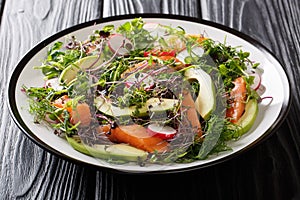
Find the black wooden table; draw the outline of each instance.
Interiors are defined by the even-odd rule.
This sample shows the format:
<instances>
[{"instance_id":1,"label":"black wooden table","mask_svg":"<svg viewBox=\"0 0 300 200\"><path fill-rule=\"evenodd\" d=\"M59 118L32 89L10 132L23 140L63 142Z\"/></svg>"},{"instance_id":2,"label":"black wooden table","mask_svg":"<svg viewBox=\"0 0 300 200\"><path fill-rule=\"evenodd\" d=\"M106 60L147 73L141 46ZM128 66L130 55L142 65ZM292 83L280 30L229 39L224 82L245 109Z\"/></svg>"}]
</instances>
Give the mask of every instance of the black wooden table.
<instances>
[{"instance_id":1,"label":"black wooden table","mask_svg":"<svg viewBox=\"0 0 300 200\"><path fill-rule=\"evenodd\" d=\"M0 106L1 110L0 119L0 150L1 154L0 167L0 199L129 199L212 199L300 199L300 137L299 133L300 123L300 6L299 0L203 0L199 1L193 0L82 0L75 1L69 0L52 1L48 0L41 1L32 0L0 0L0 17L1 21L0 30ZM247 34L260 42L273 52L283 65L286 70L291 81L292 93L292 102L290 112L279 128L264 142L242 155L226 162L207 168L187 173L159 175L137 175L117 174L85 167L69 162L50 154L36 145L23 134L14 123L10 116L6 101L7 91L7 85L11 73L22 56L38 42L59 31L73 25L95 19L118 15L135 13L160 13L181 15L204 19L222 24Z\"/></svg>"}]
</instances>

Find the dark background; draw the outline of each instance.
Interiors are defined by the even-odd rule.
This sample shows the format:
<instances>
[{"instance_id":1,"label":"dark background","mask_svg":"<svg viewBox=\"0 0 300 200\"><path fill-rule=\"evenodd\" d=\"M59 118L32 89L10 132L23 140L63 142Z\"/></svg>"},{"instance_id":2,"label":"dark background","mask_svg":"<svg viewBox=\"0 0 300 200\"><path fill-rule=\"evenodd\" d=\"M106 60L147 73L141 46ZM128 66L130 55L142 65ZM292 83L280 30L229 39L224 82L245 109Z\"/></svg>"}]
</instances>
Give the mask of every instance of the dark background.
<instances>
[{"instance_id":1,"label":"dark background","mask_svg":"<svg viewBox=\"0 0 300 200\"><path fill-rule=\"evenodd\" d=\"M122 199L126 200L153 199L249 199L274 199L295 200L300 199L300 138L299 134L300 122L300 103L299 99L300 85L300 7L298 0L178 0L42 0L0 0L0 107L1 111L0 118L0 199ZM142 176L136 175L117 174L109 172L81 166L64 160L45 151L31 141L19 130L10 117L6 101L9 78L16 65L25 53L42 40L61 30L86 21L111 16L136 13L158 13L183 15L216 22L247 34L263 44L274 53L286 70L291 81L292 95L292 104L289 114L280 127L265 141L244 154L221 164L187 173Z\"/></svg>"}]
</instances>

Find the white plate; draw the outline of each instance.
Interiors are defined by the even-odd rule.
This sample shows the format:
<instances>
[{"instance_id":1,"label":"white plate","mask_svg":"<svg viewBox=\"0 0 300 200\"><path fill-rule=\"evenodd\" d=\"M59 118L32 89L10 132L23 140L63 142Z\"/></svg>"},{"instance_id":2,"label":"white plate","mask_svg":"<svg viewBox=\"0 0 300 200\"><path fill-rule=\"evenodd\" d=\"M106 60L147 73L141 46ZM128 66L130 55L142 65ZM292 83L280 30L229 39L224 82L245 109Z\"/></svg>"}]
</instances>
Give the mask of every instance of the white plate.
<instances>
[{"instance_id":1,"label":"white plate","mask_svg":"<svg viewBox=\"0 0 300 200\"><path fill-rule=\"evenodd\" d=\"M122 16L92 21L75 26L60 32L48 38L40 43L27 53L17 66L11 77L8 90L8 100L11 114L19 128L30 138L40 146L50 152L70 160L98 167L120 172L130 172L139 173L143 172L154 173L166 173L184 171L210 166L221 162L231 158L247 150L263 140L273 132L280 124L287 114L290 102L290 87L288 79L282 66L274 56L264 47L254 40L238 32L222 26L205 21L201 21L191 18L166 15L141 15L146 22L154 22L169 25L183 27L187 33L204 33L212 39L223 42L226 36L226 43L235 46L242 46L243 50L250 52L250 59L259 62L264 71L262 78L262 82L266 88L265 96L273 96L272 104L268 105L269 101L263 101L259 106L259 112L255 124L249 132L236 141L230 142L232 150L212 156L205 160L197 161L187 164L151 165L147 165L142 167L135 164L123 164L125 165L113 164L85 155L73 149L65 140L54 135L52 130L44 126L33 123L33 118L28 112L28 103L25 96L20 89L23 84L27 86L41 86L43 83L43 76L39 70L33 69L33 66L39 66L46 55L48 46L55 41L59 40L63 42L66 35L75 35L78 39L83 40L95 30L109 24L119 25L137 16Z\"/></svg>"}]
</instances>

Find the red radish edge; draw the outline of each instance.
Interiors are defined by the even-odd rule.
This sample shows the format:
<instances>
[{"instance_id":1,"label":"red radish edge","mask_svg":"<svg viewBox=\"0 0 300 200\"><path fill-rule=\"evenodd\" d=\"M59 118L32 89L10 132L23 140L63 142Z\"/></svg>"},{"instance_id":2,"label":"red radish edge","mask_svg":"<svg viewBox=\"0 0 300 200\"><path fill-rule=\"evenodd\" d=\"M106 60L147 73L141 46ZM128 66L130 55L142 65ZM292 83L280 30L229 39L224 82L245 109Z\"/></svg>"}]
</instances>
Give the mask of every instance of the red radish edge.
<instances>
[{"instance_id":1,"label":"red radish edge","mask_svg":"<svg viewBox=\"0 0 300 200\"><path fill-rule=\"evenodd\" d=\"M258 90L261 85L261 76L257 73L253 73L248 75L253 76L254 76L254 82L251 86L252 89L257 90Z\"/></svg>"},{"instance_id":2,"label":"red radish edge","mask_svg":"<svg viewBox=\"0 0 300 200\"><path fill-rule=\"evenodd\" d=\"M176 135L177 131L173 128L169 126L164 126L157 124L150 124L147 128L147 130L149 134L162 139L167 139L165 140L171 139Z\"/></svg>"}]
</instances>

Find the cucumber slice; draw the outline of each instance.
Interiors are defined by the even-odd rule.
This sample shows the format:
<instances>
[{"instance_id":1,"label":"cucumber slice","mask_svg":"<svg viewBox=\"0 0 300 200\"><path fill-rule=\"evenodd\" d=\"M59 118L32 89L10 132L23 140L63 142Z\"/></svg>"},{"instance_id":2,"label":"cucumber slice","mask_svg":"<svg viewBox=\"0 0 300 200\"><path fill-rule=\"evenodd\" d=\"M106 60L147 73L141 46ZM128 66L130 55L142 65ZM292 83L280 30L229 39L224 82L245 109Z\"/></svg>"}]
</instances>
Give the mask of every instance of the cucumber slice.
<instances>
[{"instance_id":1,"label":"cucumber slice","mask_svg":"<svg viewBox=\"0 0 300 200\"><path fill-rule=\"evenodd\" d=\"M60 83L64 83L68 84L69 83L74 79L76 78L77 74L80 70L83 70L96 67L103 63L103 56L100 56L100 59L98 55L92 55L94 56L89 56L82 58L65 68L60 75L59 80Z\"/></svg>"},{"instance_id":2,"label":"cucumber slice","mask_svg":"<svg viewBox=\"0 0 300 200\"><path fill-rule=\"evenodd\" d=\"M143 116L147 115L150 112L160 112L170 110L177 106L179 102L177 99L165 99L151 98L146 102L144 106L138 109L138 115ZM107 115L115 117L126 116L132 116L137 110L135 106L128 107L122 108L112 105L112 104L102 97L97 97L95 100L95 104L97 109L103 113Z\"/></svg>"},{"instance_id":3,"label":"cucumber slice","mask_svg":"<svg viewBox=\"0 0 300 200\"><path fill-rule=\"evenodd\" d=\"M242 135L249 131L253 125L257 116L258 112L258 103L256 99L250 99L247 103L245 107L245 111L241 118L240 118L236 124L237 126L238 124L238 130L237 130L239 135Z\"/></svg>"},{"instance_id":4,"label":"cucumber slice","mask_svg":"<svg viewBox=\"0 0 300 200\"><path fill-rule=\"evenodd\" d=\"M76 150L87 155L102 159L119 161L138 162L143 161L147 159L148 153L144 151L128 145L126 144L121 144L101 145L97 145L91 146L85 145L79 140L75 139L71 137L67 137L67 140L72 147Z\"/></svg>"},{"instance_id":5,"label":"cucumber slice","mask_svg":"<svg viewBox=\"0 0 300 200\"><path fill-rule=\"evenodd\" d=\"M215 109L216 105L215 88L212 80L209 74L208 74L200 68L191 68L185 71L185 75L189 81L195 79L199 82L200 86L199 92L198 96L195 101L195 107L197 111L198 111L202 118L207 119L208 119L212 111Z\"/></svg>"}]
</instances>

